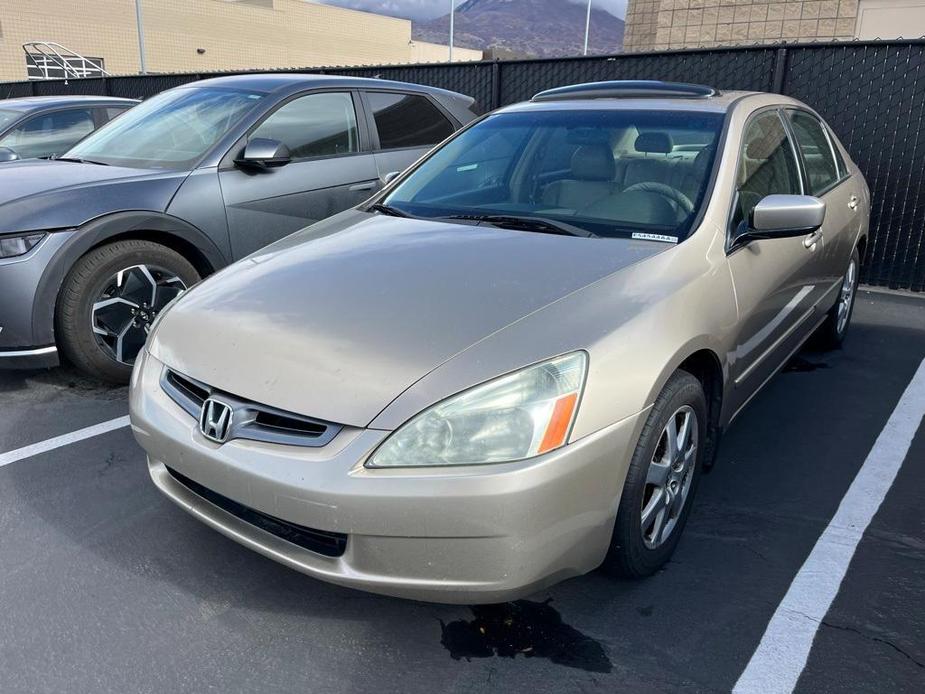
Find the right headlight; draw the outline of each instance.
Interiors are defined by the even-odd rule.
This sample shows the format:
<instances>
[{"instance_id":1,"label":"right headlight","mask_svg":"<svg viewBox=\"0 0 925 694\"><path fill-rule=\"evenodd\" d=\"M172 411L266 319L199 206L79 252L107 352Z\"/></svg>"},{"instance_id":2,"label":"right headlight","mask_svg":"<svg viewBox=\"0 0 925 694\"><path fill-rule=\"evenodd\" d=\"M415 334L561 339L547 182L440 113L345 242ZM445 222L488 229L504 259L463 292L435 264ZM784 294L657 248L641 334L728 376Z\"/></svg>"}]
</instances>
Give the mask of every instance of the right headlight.
<instances>
[{"instance_id":1,"label":"right headlight","mask_svg":"<svg viewBox=\"0 0 925 694\"><path fill-rule=\"evenodd\" d=\"M587 354L579 351L551 359L489 381L450 398L422 412L391 434L366 463L367 467L408 467L466 465L511 462L535 456L562 446L566 441L576 415L587 369Z\"/></svg>"},{"instance_id":2,"label":"right headlight","mask_svg":"<svg viewBox=\"0 0 925 694\"><path fill-rule=\"evenodd\" d=\"M46 235L44 232L32 232L32 233L14 236L0 236L0 259L11 258L23 255L31 250L41 242Z\"/></svg>"}]
</instances>

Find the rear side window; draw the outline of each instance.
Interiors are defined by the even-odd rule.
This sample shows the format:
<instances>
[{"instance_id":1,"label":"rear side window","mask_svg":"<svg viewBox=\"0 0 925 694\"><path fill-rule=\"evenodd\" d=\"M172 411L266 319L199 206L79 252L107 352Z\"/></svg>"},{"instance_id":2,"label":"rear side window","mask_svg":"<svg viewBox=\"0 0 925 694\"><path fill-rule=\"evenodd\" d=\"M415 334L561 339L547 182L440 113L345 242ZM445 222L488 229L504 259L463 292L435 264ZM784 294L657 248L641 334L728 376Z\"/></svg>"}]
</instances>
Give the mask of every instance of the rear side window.
<instances>
[{"instance_id":1,"label":"rear side window","mask_svg":"<svg viewBox=\"0 0 925 694\"><path fill-rule=\"evenodd\" d=\"M285 104L272 114L252 133L251 138L268 138L284 143L288 148L293 159L299 159L355 153L359 148L356 116L352 98L349 93L333 92L313 94L297 98Z\"/></svg>"},{"instance_id":2,"label":"rear side window","mask_svg":"<svg viewBox=\"0 0 925 694\"><path fill-rule=\"evenodd\" d=\"M800 111L791 111L790 116L797 143L802 153L808 179L811 194L816 195L821 193L838 180L839 174L830 143L822 125L818 119L808 113Z\"/></svg>"},{"instance_id":3,"label":"rear side window","mask_svg":"<svg viewBox=\"0 0 925 694\"><path fill-rule=\"evenodd\" d=\"M88 109L72 109L36 116L31 118L5 136L0 142L0 146L12 149L23 159L29 158L46 157L63 153L95 129L92 111Z\"/></svg>"},{"instance_id":4,"label":"rear side window","mask_svg":"<svg viewBox=\"0 0 925 694\"><path fill-rule=\"evenodd\" d=\"M802 194L799 171L795 156L782 121L776 111L768 111L757 116L749 122L745 130L737 178L737 191L736 204L733 216L733 230L748 219L753 208L765 196L773 194Z\"/></svg>"},{"instance_id":5,"label":"rear side window","mask_svg":"<svg viewBox=\"0 0 925 694\"><path fill-rule=\"evenodd\" d=\"M431 146L443 140L454 132L454 127L450 122L429 99L420 95L374 92L369 92L367 96L372 110L378 134L381 149Z\"/></svg>"}]
</instances>

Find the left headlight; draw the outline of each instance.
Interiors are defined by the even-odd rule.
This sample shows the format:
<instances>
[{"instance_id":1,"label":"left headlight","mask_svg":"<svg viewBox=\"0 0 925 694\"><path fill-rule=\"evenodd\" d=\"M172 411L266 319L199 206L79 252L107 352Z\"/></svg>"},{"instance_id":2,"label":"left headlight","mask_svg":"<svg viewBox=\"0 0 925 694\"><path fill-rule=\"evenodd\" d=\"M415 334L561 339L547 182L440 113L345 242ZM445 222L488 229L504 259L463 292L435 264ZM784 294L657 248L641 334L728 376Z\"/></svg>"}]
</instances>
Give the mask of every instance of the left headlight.
<instances>
[{"instance_id":1,"label":"left headlight","mask_svg":"<svg viewBox=\"0 0 925 694\"><path fill-rule=\"evenodd\" d=\"M419 414L391 434L366 463L366 467L409 467L463 465L511 462L535 456L562 446L566 441L575 418L587 369L587 354L579 351L548 360L492 380L450 398Z\"/></svg>"},{"instance_id":2,"label":"left headlight","mask_svg":"<svg viewBox=\"0 0 925 694\"><path fill-rule=\"evenodd\" d=\"M31 250L40 243L46 234L42 232L13 236L0 236L0 259L9 258L23 255Z\"/></svg>"}]
</instances>

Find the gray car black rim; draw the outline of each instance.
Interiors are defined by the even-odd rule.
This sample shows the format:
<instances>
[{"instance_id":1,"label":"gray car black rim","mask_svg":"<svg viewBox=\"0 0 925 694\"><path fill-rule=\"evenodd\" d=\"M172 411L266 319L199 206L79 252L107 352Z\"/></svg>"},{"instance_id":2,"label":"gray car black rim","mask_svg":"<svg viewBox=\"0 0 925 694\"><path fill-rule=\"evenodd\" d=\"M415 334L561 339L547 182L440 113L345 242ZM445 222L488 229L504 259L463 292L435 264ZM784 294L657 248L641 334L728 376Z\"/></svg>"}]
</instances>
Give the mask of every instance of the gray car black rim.
<instances>
[{"instance_id":1,"label":"gray car black rim","mask_svg":"<svg viewBox=\"0 0 925 694\"><path fill-rule=\"evenodd\" d=\"M842 335L846 331L851 312L851 309L855 293L855 288L857 281L857 264L854 258L852 258L847 271L844 277L839 297L837 308L837 313L836 328L838 335Z\"/></svg>"},{"instance_id":2,"label":"gray car black rim","mask_svg":"<svg viewBox=\"0 0 925 694\"><path fill-rule=\"evenodd\" d=\"M697 415L691 406L683 405L670 417L662 431L653 456L649 464L641 508L641 532L646 547L653 550L664 544L671 535L686 504L694 475L694 467L696 463L699 431Z\"/></svg>"},{"instance_id":3,"label":"gray car black rim","mask_svg":"<svg viewBox=\"0 0 925 694\"><path fill-rule=\"evenodd\" d=\"M175 273L154 265L135 265L116 272L108 279L91 306L91 325L98 344L112 359L123 364L131 365L143 345L152 323L159 312L171 301L186 289L186 285Z\"/></svg>"}]
</instances>

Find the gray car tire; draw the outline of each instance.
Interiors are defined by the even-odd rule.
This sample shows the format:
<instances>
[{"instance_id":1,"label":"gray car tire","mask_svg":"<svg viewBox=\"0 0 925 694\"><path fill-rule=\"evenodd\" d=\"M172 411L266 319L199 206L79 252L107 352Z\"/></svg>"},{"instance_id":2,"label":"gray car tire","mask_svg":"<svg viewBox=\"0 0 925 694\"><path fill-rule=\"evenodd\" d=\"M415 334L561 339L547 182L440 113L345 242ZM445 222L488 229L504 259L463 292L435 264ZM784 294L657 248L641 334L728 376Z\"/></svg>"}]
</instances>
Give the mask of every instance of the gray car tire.
<instances>
[{"instance_id":1,"label":"gray car tire","mask_svg":"<svg viewBox=\"0 0 925 694\"><path fill-rule=\"evenodd\" d=\"M823 350L833 350L841 347L847 335L853 312L859 281L859 276L861 263L859 250L855 248L850 259L848 267L840 285L838 298L829 311L825 320L818 328L813 341L816 347ZM843 311L845 316L840 317Z\"/></svg>"},{"instance_id":2,"label":"gray car tire","mask_svg":"<svg viewBox=\"0 0 925 694\"><path fill-rule=\"evenodd\" d=\"M156 265L175 273L188 288L201 279L193 265L177 252L154 242L132 239L128 239L101 246L90 251L76 262L65 279L58 297L55 318L56 341L63 357L86 374L116 384L126 384L130 378L132 365L118 361L99 344L93 332L91 316L93 302L109 277L125 268L138 265Z\"/></svg>"},{"instance_id":3,"label":"gray car tire","mask_svg":"<svg viewBox=\"0 0 925 694\"><path fill-rule=\"evenodd\" d=\"M658 396L648 416L629 467L616 519L609 551L604 563L604 569L623 577L639 578L651 575L665 564L674 552L687 519L702 471L706 437L707 409L704 390L699 380L686 371L676 371ZM647 496L652 494L652 485L648 482L650 465L664 443L663 438L670 420L682 411L693 414L697 420L692 425L696 438L688 468L691 477L678 514L674 517L671 529L657 546L651 548L644 539L643 516L647 503Z\"/></svg>"}]
</instances>

